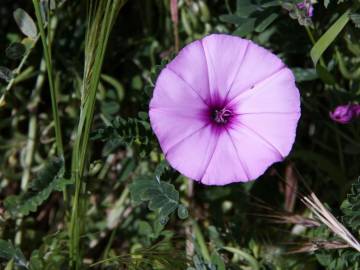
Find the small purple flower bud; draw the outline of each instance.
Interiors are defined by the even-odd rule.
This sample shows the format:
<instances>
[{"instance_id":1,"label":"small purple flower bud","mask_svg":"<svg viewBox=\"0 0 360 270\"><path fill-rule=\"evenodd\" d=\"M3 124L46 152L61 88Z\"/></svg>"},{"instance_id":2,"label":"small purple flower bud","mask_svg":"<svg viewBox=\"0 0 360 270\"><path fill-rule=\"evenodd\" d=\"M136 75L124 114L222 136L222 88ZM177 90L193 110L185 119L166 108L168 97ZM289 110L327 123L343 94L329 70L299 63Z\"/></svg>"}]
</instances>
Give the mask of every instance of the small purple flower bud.
<instances>
[{"instance_id":1,"label":"small purple flower bud","mask_svg":"<svg viewBox=\"0 0 360 270\"><path fill-rule=\"evenodd\" d=\"M349 104L347 105L341 105L335 108L335 110L329 113L331 119L336 122L343 124L347 124L353 120L353 118L360 116L360 105Z\"/></svg>"},{"instance_id":2,"label":"small purple flower bud","mask_svg":"<svg viewBox=\"0 0 360 270\"><path fill-rule=\"evenodd\" d=\"M306 16L311 18L313 15L313 13L314 9L312 4L311 1L308 1L304 0L304 2L299 3L296 5L298 8L306 11Z\"/></svg>"}]
</instances>

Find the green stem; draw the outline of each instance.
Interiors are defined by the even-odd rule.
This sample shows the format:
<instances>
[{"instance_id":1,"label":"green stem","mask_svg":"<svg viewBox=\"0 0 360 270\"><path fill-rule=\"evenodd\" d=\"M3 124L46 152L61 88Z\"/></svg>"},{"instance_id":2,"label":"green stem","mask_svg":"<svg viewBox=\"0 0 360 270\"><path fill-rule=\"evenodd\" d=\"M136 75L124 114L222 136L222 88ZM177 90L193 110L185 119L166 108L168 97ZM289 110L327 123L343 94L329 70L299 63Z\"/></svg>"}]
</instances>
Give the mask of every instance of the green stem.
<instances>
[{"instance_id":1,"label":"green stem","mask_svg":"<svg viewBox=\"0 0 360 270\"><path fill-rule=\"evenodd\" d=\"M95 110L96 94L98 87L106 49L111 29L114 23L118 12L125 2L124 0L100 1L90 1L90 11L88 23L88 30L86 34L84 75L81 96L80 118L73 150L72 159L72 178L75 184L75 191L72 203L72 213L69 227L70 233L70 265L72 269L79 269L81 265L81 259L80 238L83 227L84 210L82 206L82 197L86 192L86 187L83 181L84 172L86 167L89 139L92 124Z\"/></svg>"},{"instance_id":2,"label":"green stem","mask_svg":"<svg viewBox=\"0 0 360 270\"><path fill-rule=\"evenodd\" d=\"M45 34L44 25L41 14L39 0L33 0L33 3L36 17L44 52L44 56L46 64L48 75L49 85L51 97L52 111L53 116L55 125L55 133L57 149L58 155L63 158L64 156L63 144L62 140L60 120L59 116L57 99L55 89L55 85L53 77L53 71L51 54L50 41Z\"/></svg>"},{"instance_id":3,"label":"green stem","mask_svg":"<svg viewBox=\"0 0 360 270\"><path fill-rule=\"evenodd\" d=\"M194 221L194 227L193 225L195 238L199 246L201 254L205 261L205 262L210 263L211 261L211 259L210 254L205 241L204 237L198 224Z\"/></svg>"}]
</instances>

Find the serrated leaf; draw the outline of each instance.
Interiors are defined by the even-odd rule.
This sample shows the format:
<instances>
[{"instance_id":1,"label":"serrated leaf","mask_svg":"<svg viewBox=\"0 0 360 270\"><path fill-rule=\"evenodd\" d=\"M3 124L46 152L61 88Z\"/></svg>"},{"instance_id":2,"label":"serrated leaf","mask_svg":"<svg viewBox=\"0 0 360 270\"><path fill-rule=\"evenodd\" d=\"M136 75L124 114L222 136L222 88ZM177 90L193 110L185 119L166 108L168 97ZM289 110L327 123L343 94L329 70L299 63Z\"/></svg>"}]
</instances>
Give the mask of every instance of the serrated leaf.
<instances>
[{"instance_id":1,"label":"serrated leaf","mask_svg":"<svg viewBox=\"0 0 360 270\"><path fill-rule=\"evenodd\" d=\"M9 240L9 242L4 240L0 239L0 258L2 258L6 260L13 260L16 265L19 266L24 267L27 269L28 269L27 265L27 261L21 250L13 245Z\"/></svg>"},{"instance_id":2,"label":"serrated leaf","mask_svg":"<svg viewBox=\"0 0 360 270\"><path fill-rule=\"evenodd\" d=\"M178 205L178 204L174 202L170 202L168 201L167 203L163 205L160 209L160 216L167 216L169 215L177 209Z\"/></svg>"},{"instance_id":3,"label":"serrated leaf","mask_svg":"<svg viewBox=\"0 0 360 270\"><path fill-rule=\"evenodd\" d=\"M157 176L144 176L134 180L134 181L130 186L130 191L133 204L138 204L141 202L147 202L149 210L158 212L160 217L166 217L176 210L179 205L179 193L172 184L159 180L163 172L165 167L167 166L165 162L158 166Z\"/></svg>"},{"instance_id":4,"label":"serrated leaf","mask_svg":"<svg viewBox=\"0 0 360 270\"><path fill-rule=\"evenodd\" d=\"M13 16L18 26L23 34L33 39L35 39L37 37L37 33L38 34L36 25L34 21L28 13L24 10L20 8L19 8L14 11Z\"/></svg>"},{"instance_id":5,"label":"serrated leaf","mask_svg":"<svg viewBox=\"0 0 360 270\"><path fill-rule=\"evenodd\" d=\"M4 201L4 205L6 209L10 214L14 218L21 216L27 215L31 212L36 212L38 207L46 200L47 200L52 192L57 191L61 191L68 185L72 183L71 180L63 178L64 170L64 165L62 160L56 158L48 163L44 168L33 181L29 188L29 191L19 195L8 196Z\"/></svg>"},{"instance_id":6,"label":"serrated leaf","mask_svg":"<svg viewBox=\"0 0 360 270\"><path fill-rule=\"evenodd\" d=\"M2 79L6 81L7 82L9 82L13 77L13 72L9 69L6 67L0 66L0 79Z\"/></svg>"},{"instance_id":7,"label":"serrated leaf","mask_svg":"<svg viewBox=\"0 0 360 270\"><path fill-rule=\"evenodd\" d=\"M349 15L350 11L348 10L334 22L332 26L325 32L315 44L311 50L310 55L315 66L317 65L317 63L324 52L331 44L345 26L349 20Z\"/></svg>"},{"instance_id":8,"label":"serrated leaf","mask_svg":"<svg viewBox=\"0 0 360 270\"><path fill-rule=\"evenodd\" d=\"M21 59L24 55L26 51L26 47L21 43L15 42L11 44L10 45L6 50L6 56L9 58L14 60Z\"/></svg>"},{"instance_id":9,"label":"serrated leaf","mask_svg":"<svg viewBox=\"0 0 360 270\"><path fill-rule=\"evenodd\" d=\"M153 136L149 122L139 119L135 118L131 118L125 119L120 117L116 117L111 123L111 125L98 129L91 133L90 140L100 140L108 142L110 141L115 147L106 147L108 148L106 152L108 155L110 151L121 145L130 145L134 143L145 145L148 145L149 141ZM144 147L145 150L149 150L148 148Z\"/></svg>"},{"instance_id":10,"label":"serrated leaf","mask_svg":"<svg viewBox=\"0 0 360 270\"><path fill-rule=\"evenodd\" d=\"M166 160L162 160L158 166L156 167L155 172L156 173L154 173L157 180L160 180L161 175L167 170L169 169L169 165L167 161Z\"/></svg>"}]
</instances>

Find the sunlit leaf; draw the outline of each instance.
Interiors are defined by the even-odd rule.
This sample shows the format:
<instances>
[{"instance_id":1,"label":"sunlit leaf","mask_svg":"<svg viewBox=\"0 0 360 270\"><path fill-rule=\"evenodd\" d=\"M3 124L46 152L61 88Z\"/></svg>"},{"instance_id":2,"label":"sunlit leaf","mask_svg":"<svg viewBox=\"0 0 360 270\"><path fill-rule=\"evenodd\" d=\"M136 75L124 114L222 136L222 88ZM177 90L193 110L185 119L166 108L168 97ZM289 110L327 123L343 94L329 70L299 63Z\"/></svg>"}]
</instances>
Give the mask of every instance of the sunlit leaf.
<instances>
[{"instance_id":1,"label":"sunlit leaf","mask_svg":"<svg viewBox=\"0 0 360 270\"><path fill-rule=\"evenodd\" d=\"M37 36L37 30L36 25L34 21L26 11L20 8L19 8L15 10L13 14L15 20L22 33L27 36L33 39L35 39Z\"/></svg>"}]
</instances>

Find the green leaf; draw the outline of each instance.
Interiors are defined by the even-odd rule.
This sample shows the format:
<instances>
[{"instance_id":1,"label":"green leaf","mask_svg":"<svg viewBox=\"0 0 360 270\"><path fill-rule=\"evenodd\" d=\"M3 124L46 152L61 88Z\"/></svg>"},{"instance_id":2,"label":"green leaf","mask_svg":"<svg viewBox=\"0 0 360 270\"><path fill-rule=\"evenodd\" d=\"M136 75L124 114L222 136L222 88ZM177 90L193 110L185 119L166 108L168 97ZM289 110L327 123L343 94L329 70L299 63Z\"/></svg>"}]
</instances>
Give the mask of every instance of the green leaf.
<instances>
[{"instance_id":1,"label":"green leaf","mask_svg":"<svg viewBox=\"0 0 360 270\"><path fill-rule=\"evenodd\" d=\"M4 240L0 239L0 258L2 258L9 261L12 260L13 260L16 265L22 267L26 267L24 268L28 269L27 264L28 264L26 259L21 250L13 245L9 240L9 242Z\"/></svg>"},{"instance_id":2,"label":"green leaf","mask_svg":"<svg viewBox=\"0 0 360 270\"><path fill-rule=\"evenodd\" d=\"M282 5L282 1L276 0L268 2L267 2L263 4L260 5L264 8L266 8L280 6Z\"/></svg>"},{"instance_id":3,"label":"green leaf","mask_svg":"<svg viewBox=\"0 0 360 270\"><path fill-rule=\"evenodd\" d=\"M136 118L129 118L125 119L120 117L116 117L111 123L111 125L98 129L91 133L90 140L100 140L105 141L112 144L116 146L125 145L130 145L136 143L144 145L148 145L149 142L153 136L150 126L149 122L147 121Z\"/></svg>"},{"instance_id":4,"label":"green leaf","mask_svg":"<svg viewBox=\"0 0 360 270\"><path fill-rule=\"evenodd\" d=\"M12 258L7 264L4 270L13 270L14 268L14 261Z\"/></svg>"},{"instance_id":5,"label":"green leaf","mask_svg":"<svg viewBox=\"0 0 360 270\"><path fill-rule=\"evenodd\" d=\"M155 171L155 176L141 176L134 180L130 186L130 190L132 201L136 206L142 202L147 202L149 210L158 212L160 220L163 220L164 224L168 221L168 216L176 210L180 211L179 218L187 216L187 209L183 206L179 204L179 193L172 184L160 180L161 176L167 168L168 165L166 161L162 161L158 166ZM180 210L178 209L180 206Z\"/></svg>"},{"instance_id":6,"label":"green leaf","mask_svg":"<svg viewBox=\"0 0 360 270\"><path fill-rule=\"evenodd\" d=\"M125 93L123 85L116 79L108 75L102 73L101 78L103 80L112 86L113 86L117 93L118 98L120 101L123 100Z\"/></svg>"},{"instance_id":7,"label":"green leaf","mask_svg":"<svg viewBox=\"0 0 360 270\"><path fill-rule=\"evenodd\" d=\"M316 71L321 80L327 84L332 85L336 83L334 76L326 69L328 68L322 67L324 66L318 64L316 67Z\"/></svg>"},{"instance_id":8,"label":"green leaf","mask_svg":"<svg viewBox=\"0 0 360 270\"><path fill-rule=\"evenodd\" d=\"M64 167L62 159L55 158L47 164L34 180L30 186L28 191L22 194L15 196L9 196L5 199L4 204L6 209L10 214L13 218L25 215L27 215L31 212L35 212L40 205L46 200L47 200L51 193L55 191L62 191L67 185L72 184L70 180L63 178L64 171Z\"/></svg>"},{"instance_id":9,"label":"green leaf","mask_svg":"<svg viewBox=\"0 0 360 270\"><path fill-rule=\"evenodd\" d=\"M343 15L338 18L335 22L320 38L316 43L311 50L310 55L315 66L324 52L330 45L335 39L341 31L345 26L349 20L349 15L350 11L348 9Z\"/></svg>"},{"instance_id":10,"label":"green leaf","mask_svg":"<svg viewBox=\"0 0 360 270\"><path fill-rule=\"evenodd\" d=\"M216 270L226 270L226 267L224 262L220 255L219 256L218 252L214 251L211 255L211 263L216 266Z\"/></svg>"},{"instance_id":11,"label":"green leaf","mask_svg":"<svg viewBox=\"0 0 360 270\"><path fill-rule=\"evenodd\" d=\"M13 16L18 26L23 34L30 38L35 39L36 38L38 33L37 30L36 25L34 21L28 13L24 10L20 8L19 8L14 11Z\"/></svg>"},{"instance_id":12,"label":"green leaf","mask_svg":"<svg viewBox=\"0 0 360 270\"><path fill-rule=\"evenodd\" d=\"M255 258L251 255L244 251L237 248L231 247L223 247L223 249L229 252L237 255L243 259L248 262L249 266L251 266L251 269L255 270L259 270L260 268L259 264Z\"/></svg>"},{"instance_id":13,"label":"green leaf","mask_svg":"<svg viewBox=\"0 0 360 270\"><path fill-rule=\"evenodd\" d=\"M247 17L252 13L256 11L258 7L256 6L258 5L254 5L251 0L237 0L236 14L238 14L238 15L246 18Z\"/></svg>"},{"instance_id":14,"label":"green leaf","mask_svg":"<svg viewBox=\"0 0 360 270\"><path fill-rule=\"evenodd\" d=\"M260 23L256 26L255 31L260 33L264 31L267 27L277 19L279 15L278 13L272 13Z\"/></svg>"},{"instance_id":15,"label":"green leaf","mask_svg":"<svg viewBox=\"0 0 360 270\"><path fill-rule=\"evenodd\" d=\"M115 101L110 101L108 102L103 102L101 105L101 111L106 115L114 115L118 113L120 109L120 105L119 102Z\"/></svg>"},{"instance_id":16,"label":"green leaf","mask_svg":"<svg viewBox=\"0 0 360 270\"><path fill-rule=\"evenodd\" d=\"M162 160L158 165L155 170L155 173L154 173L157 180L160 180L161 175L165 173L165 171L169 169L170 168L168 162L166 160Z\"/></svg>"},{"instance_id":17,"label":"green leaf","mask_svg":"<svg viewBox=\"0 0 360 270\"><path fill-rule=\"evenodd\" d=\"M226 15L222 15L219 17L222 22L223 20L223 22L232 24L239 25L243 24L246 20L245 18L240 17L236 15L230 14L224 14Z\"/></svg>"},{"instance_id":18,"label":"green leaf","mask_svg":"<svg viewBox=\"0 0 360 270\"><path fill-rule=\"evenodd\" d=\"M38 250L34 250L36 251L33 251L30 258L29 267L31 270L44 269L44 265L43 258L39 251Z\"/></svg>"},{"instance_id":19,"label":"green leaf","mask_svg":"<svg viewBox=\"0 0 360 270\"><path fill-rule=\"evenodd\" d=\"M13 74L11 70L6 67L0 66L0 79L2 79L8 82L13 78Z\"/></svg>"},{"instance_id":20,"label":"green leaf","mask_svg":"<svg viewBox=\"0 0 360 270\"><path fill-rule=\"evenodd\" d=\"M232 33L235 35L237 35L243 37L249 34L253 31L255 26L256 18L249 18Z\"/></svg>"},{"instance_id":21,"label":"green leaf","mask_svg":"<svg viewBox=\"0 0 360 270\"><path fill-rule=\"evenodd\" d=\"M6 56L9 58L14 60L21 59L24 55L26 51L26 47L21 43L15 42L11 44L10 45L6 50Z\"/></svg>"},{"instance_id":22,"label":"green leaf","mask_svg":"<svg viewBox=\"0 0 360 270\"><path fill-rule=\"evenodd\" d=\"M181 219L185 219L188 218L188 210L185 206L181 204L181 206L180 204L177 210L178 217Z\"/></svg>"}]
</instances>

